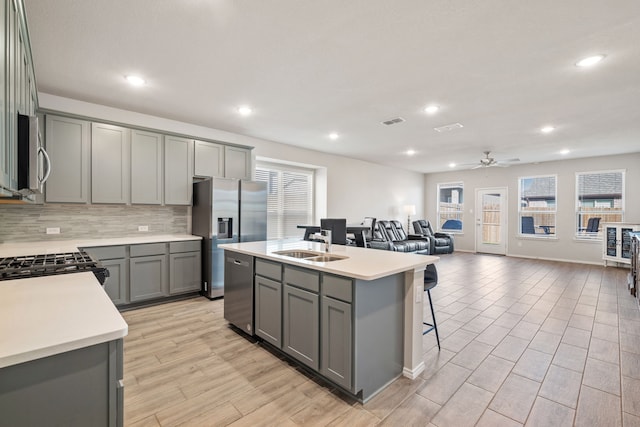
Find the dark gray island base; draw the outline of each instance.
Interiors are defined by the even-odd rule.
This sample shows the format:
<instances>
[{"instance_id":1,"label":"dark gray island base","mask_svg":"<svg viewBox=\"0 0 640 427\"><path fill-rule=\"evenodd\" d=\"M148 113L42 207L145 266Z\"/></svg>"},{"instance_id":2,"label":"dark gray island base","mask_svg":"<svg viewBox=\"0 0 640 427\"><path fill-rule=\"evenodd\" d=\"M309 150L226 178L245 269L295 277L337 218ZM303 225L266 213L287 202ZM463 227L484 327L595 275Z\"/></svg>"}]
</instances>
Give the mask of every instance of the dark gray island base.
<instances>
[{"instance_id":1,"label":"dark gray island base","mask_svg":"<svg viewBox=\"0 0 640 427\"><path fill-rule=\"evenodd\" d=\"M238 317L240 308L253 313L253 327L249 327L244 320L235 322L237 327L257 337L363 402L368 400L394 380L403 374L403 349L405 273L398 273L372 280L352 278L231 251L225 250L225 318L233 323ZM253 286L253 311L249 304L237 304L238 277L229 266L234 264L253 267L253 274L244 276ZM251 294L245 294L245 299L251 298Z\"/></svg>"}]
</instances>

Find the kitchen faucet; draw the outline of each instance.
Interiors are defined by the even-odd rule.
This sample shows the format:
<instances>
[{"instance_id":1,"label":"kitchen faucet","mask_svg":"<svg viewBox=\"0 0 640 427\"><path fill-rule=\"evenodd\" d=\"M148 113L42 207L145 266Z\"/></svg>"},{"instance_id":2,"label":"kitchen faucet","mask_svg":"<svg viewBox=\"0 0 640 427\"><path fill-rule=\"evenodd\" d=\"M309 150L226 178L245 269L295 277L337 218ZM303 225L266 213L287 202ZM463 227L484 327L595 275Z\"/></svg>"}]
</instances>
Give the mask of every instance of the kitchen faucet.
<instances>
[{"instance_id":1,"label":"kitchen faucet","mask_svg":"<svg viewBox=\"0 0 640 427\"><path fill-rule=\"evenodd\" d=\"M316 233L312 234L313 240L318 240L324 242L325 246L325 252L330 252L331 250L332 238L331 234L331 230L319 230L321 231Z\"/></svg>"}]
</instances>

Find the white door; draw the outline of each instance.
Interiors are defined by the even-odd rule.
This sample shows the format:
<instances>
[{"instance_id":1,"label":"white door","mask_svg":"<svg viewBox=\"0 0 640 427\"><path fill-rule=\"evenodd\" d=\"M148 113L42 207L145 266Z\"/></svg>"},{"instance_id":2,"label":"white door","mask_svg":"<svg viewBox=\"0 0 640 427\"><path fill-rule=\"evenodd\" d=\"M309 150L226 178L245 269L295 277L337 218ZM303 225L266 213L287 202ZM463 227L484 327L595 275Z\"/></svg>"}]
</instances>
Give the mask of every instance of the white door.
<instances>
[{"instance_id":1,"label":"white door","mask_svg":"<svg viewBox=\"0 0 640 427\"><path fill-rule=\"evenodd\" d=\"M476 189L476 252L502 255L506 255L507 217L507 188Z\"/></svg>"}]
</instances>

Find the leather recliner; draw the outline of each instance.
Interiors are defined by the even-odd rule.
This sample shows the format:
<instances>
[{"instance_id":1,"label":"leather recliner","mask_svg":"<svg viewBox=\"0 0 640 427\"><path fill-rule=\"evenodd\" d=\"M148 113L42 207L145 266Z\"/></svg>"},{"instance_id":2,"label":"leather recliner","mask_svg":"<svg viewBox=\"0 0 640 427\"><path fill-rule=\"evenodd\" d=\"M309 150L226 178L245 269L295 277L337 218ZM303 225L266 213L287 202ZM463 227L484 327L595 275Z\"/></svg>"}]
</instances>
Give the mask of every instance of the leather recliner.
<instances>
[{"instance_id":1,"label":"leather recliner","mask_svg":"<svg viewBox=\"0 0 640 427\"><path fill-rule=\"evenodd\" d=\"M452 235L446 233L434 232L430 222L425 220L417 220L412 223L416 234L430 238L431 245L430 252L432 254L446 254L454 252L454 239Z\"/></svg>"},{"instance_id":2,"label":"leather recliner","mask_svg":"<svg viewBox=\"0 0 640 427\"><path fill-rule=\"evenodd\" d=\"M425 238L421 236L411 236L406 234L400 222L395 220L391 221L385 220L380 220L376 222L373 232L373 238L370 243L370 248L389 250L399 252L426 254L430 254L431 243L429 238Z\"/></svg>"}]
</instances>

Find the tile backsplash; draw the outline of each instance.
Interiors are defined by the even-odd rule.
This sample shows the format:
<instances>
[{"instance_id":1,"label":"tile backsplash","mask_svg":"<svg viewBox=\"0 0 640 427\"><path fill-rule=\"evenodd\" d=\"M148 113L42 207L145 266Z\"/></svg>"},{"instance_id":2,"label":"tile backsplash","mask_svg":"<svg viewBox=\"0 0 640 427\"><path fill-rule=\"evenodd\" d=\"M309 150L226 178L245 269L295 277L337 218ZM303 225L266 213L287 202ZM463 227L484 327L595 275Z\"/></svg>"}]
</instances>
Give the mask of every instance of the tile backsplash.
<instances>
[{"instance_id":1,"label":"tile backsplash","mask_svg":"<svg viewBox=\"0 0 640 427\"><path fill-rule=\"evenodd\" d=\"M0 205L0 242L59 240L78 238L96 238L125 237L134 234L163 234L190 233L191 221L190 206L165 206L85 205L63 204L44 204L42 205ZM46 228L60 228L60 234L46 234ZM148 226L148 232L138 232L138 226Z\"/></svg>"}]
</instances>

